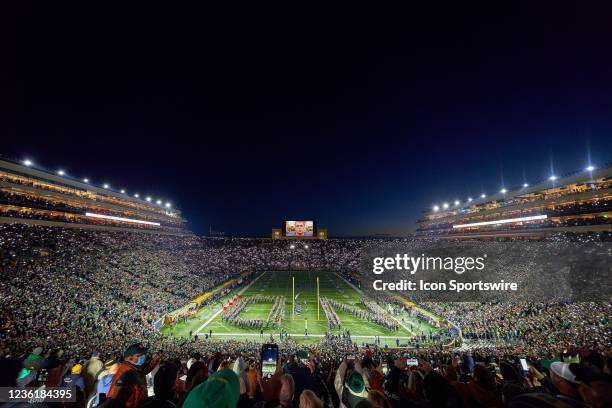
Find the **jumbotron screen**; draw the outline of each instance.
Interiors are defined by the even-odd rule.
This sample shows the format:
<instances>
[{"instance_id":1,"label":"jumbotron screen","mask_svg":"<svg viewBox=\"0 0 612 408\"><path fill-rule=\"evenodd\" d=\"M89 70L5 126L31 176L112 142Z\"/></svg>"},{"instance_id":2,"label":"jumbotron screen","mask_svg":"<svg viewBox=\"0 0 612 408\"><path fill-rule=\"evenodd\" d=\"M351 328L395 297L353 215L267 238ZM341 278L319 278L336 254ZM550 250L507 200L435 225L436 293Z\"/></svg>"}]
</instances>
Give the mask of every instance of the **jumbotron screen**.
<instances>
[{"instance_id":1,"label":"jumbotron screen","mask_svg":"<svg viewBox=\"0 0 612 408\"><path fill-rule=\"evenodd\" d=\"M290 237L313 237L314 233L314 221L285 221L285 229L284 227L285 236Z\"/></svg>"}]
</instances>

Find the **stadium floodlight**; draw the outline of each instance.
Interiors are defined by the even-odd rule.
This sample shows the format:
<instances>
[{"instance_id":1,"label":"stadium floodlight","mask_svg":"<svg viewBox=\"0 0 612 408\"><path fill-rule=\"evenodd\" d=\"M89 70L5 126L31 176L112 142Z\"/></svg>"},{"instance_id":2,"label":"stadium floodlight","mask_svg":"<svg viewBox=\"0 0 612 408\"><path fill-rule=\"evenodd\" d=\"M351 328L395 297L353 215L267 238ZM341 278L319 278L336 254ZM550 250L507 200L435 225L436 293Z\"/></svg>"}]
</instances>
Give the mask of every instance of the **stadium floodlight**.
<instances>
[{"instance_id":1,"label":"stadium floodlight","mask_svg":"<svg viewBox=\"0 0 612 408\"><path fill-rule=\"evenodd\" d=\"M460 202L459 200L455 200L454 203L455 206L457 206L461 203Z\"/></svg>"},{"instance_id":2,"label":"stadium floodlight","mask_svg":"<svg viewBox=\"0 0 612 408\"><path fill-rule=\"evenodd\" d=\"M290 247L290 249L295 249L295 245L293 244L291 244Z\"/></svg>"},{"instance_id":3,"label":"stadium floodlight","mask_svg":"<svg viewBox=\"0 0 612 408\"><path fill-rule=\"evenodd\" d=\"M166 202L165 205L166 208L171 208L171 203L170 202Z\"/></svg>"},{"instance_id":4,"label":"stadium floodlight","mask_svg":"<svg viewBox=\"0 0 612 408\"><path fill-rule=\"evenodd\" d=\"M125 194L125 190L123 189L121 189L120 192L121 194Z\"/></svg>"},{"instance_id":5,"label":"stadium floodlight","mask_svg":"<svg viewBox=\"0 0 612 408\"><path fill-rule=\"evenodd\" d=\"M525 188L529 187L529 184L528 183L524 183L523 186L523 188Z\"/></svg>"},{"instance_id":6,"label":"stadium floodlight","mask_svg":"<svg viewBox=\"0 0 612 408\"><path fill-rule=\"evenodd\" d=\"M438 205L434 205L433 207L433 211L435 212L439 211L439 207Z\"/></svg>"},{"instance_id":7,"label":"stadium floodlight","mask_svg":"<svg viewBox=\"0 0 612 408\"><path fill-rule=\"evenodd\" d=\"M549 180L553 181L557 180L557 176L553 175L552 174L549 178Z\"/></svg>"},{"instance_id":8,"label":"stadium floodlight","mask_svg":"<svg viewBox=\"0 0 612 408\"><path fill-rule=\"evenodd\" d=\"M486 194L483 193L483 195L482 193L480 197L482 198L486 198Z\"/></svg>"},{"instance_id":9,"label":"stadium floodlight","mask_svg":"<svg viewBox=\"0 0 612 408\"><path fill-rule=\"evenodd\" d=\"M149 195L147 198L146 196L146 201L151 202L152 199Z\"/></svg>"},{"instance_id":10,"label":"stadium floodlight","mask_svg":"<svg viewBox=\"0 0 612 408\"><path fill-rule=\"evenodd\" d=\"M103 187L105 189L109 189L110 188L109 184L104 184Z\"/></svg>"},{"instance_id":11,"label":"stadium floodlight","mask_svg":"<svg viewBox=\"0 0 612 408\"><path fill-rule=\"evenodd\" d=\"M138 193L134 194L135 199L136 198L139 198L140 197Z\"/></svg>"},{"instance_id":12,"label":"stadium floodlight","mask_svg":"<svg viewBox=\"0 0 612 408\"><path fill-rule=\"evenodd\" d=\"M592 165L590 165L586 167L586 171L593 172L591 171L595 170L595 167Z\"/></svg>"},{"instance_id":13,"label":"stadium floodlight","mask_svg":"<svg viewBox=\"0 0 612 408\"><path fill-rule=\"evenodd\" d=\"M88 178L84 178L83 181L85 183L89 183L89 179Z\"/></svg>"},{"instance_id":14,"label":"stadium floodlight","mask_svg":"<svg viewBox=\"0 0 612 408\"><path fill-rule=\"evenodd\" d=\"M499 191L503 194L505 194L507 191L507 189L503 188Z\"/></svg>"},{"instance_id":15,"label":"stadium floodlight","mask_svg":"<svg viewBox=\"0 0 612 408\"><path fill-rule=\"evenodd\" d=\"M444 203L443 206L444 209L446 209L450 206L449 205L448 203Z\"/></svg>"},{"instance_id":16,"label":"stadium floodlight","mask_svg":"<svg viewBox=\"0 0 612 408\"><path fill-rule=\"evenodd\" d=\"M33 165L33 162L31 160L27 159L25 159L22 163L24 164L22 165L28 166L28 167Z\"/></svg>"},{"instance_id":17,"label":"stadium floodlight","mask_svg":"<svg viewBox=\"0 0 612 408\"><path fill-rule=\"evenodd\" d=\"M473 200L472 196L471 198L470 196L467 201L470 202L474 201Z\"/></svg>"},{"instance_id":18,"label":"stadium floodlight","mask_svg":"<svg viewBox=\"0 0 612 408\"><path fill-rule=\"evenodd\" d=\"M537 215L535 216L531 216L523 217L508 219L503 219L491 221L487 221L465 224L459 224L453 225L453 228L456 229L471 227L481 226L502 224L520 222L542 220L547 219L547 215Z\"/></svg>"},{"instance_id":19,"label":"stadium floodlight","mask_svg":"<svg viewBox=\"0 0 612 408\"><path fill-rule=\"evenodd\" d=\"M64 171L60 169L60 170L57 171L57 174L61 176L64 176L65 174L65 172Z\"/></svg>"},{"instance_id":20,"label":"stadium floodlight","mask_svg":"<svg viewBox=\"0 0 612 408\"><path fill-rule=\"evenodd\" d=\"M162 205L162 200L159 200L159 198L156 202L157 205Z\"/></svg>"}]
</instances>

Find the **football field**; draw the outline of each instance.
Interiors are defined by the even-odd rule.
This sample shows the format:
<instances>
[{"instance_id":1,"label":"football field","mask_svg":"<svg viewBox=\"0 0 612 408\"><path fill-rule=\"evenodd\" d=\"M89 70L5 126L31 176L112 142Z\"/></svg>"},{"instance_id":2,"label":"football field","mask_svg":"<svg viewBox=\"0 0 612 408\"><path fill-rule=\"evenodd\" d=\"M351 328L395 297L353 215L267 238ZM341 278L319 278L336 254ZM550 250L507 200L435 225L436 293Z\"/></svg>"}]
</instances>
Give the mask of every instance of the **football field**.
<instances>
[{"instance_id":1,"label":"football field","mask_svg":"<svg viewBox=\"0 0 612 408\"><path fill-rule=\"evenodd\" d=\"M176 336L188 336L189 332L202 337L212 332L212 339L243 339L267 341L271 335L277 340L282 329L298 342L310 342L320 340L328 329L326 317L322 307L317 308L317 277L319 281L319 297L325 297L359 309L364 311L368 310L362 302L363 295L359 289L349 283L336 273L328 272L293 271L263 272L244 287L237 288L229 295L201 309L195 317L175 325L171 328L161 329L165 333ZM284 318L279 328L263 328L263 335L258 328L243 328L222 319L223 306L238 293L245 299L255 295L266 296L285 296ZM341 322L340 328L331 331L336 335L348 329L354 341L372 343L375 336L380 336L381 342L395 345L397 339L404 343L418 333L429 330L430 326L422 322L420 323L405 314L394 317L399 326L399 330L392 330L335 307L334 309ZM265 320L273 306L273 301L250 303L238 314L241 319L258 319ZM291 302L295 292L295 305Z\"/></svg>"}]
</instances>

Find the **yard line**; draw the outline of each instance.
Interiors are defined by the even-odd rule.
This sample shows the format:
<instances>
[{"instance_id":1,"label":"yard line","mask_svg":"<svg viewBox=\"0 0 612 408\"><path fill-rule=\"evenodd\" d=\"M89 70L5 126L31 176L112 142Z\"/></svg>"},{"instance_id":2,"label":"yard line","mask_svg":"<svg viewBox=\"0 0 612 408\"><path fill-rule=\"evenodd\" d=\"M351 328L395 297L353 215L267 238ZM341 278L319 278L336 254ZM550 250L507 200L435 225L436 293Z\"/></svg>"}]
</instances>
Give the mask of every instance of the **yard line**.
<instances>
[{"instance_id":1,"label":"yard line","mask_svg":"<svg viewBox=\"0 0 612 408\"><path fill-rule=\"evenodd\" d=\"M393 339L408 340L413 339L413 337L399 336L388 336L366 335L351 335L351 339L355 338L362 339L373 338L378 337L381 339ZM216 333L215 336L236 336L257 337L262 335L259 333ZM312 337L321 338L325 337L325 334L309 334L308 336L304 336L304 334L291 334L290 332L289 336L302 338L307 337ZM262 337L269 338L269 334L277 335L277 333L264 333Z\"/></svg>"},{"instance_id":2,"label":"yard line","mask_svg":"<svg viewBox=\"0 0 612 408\"><path fill-rule=\"evenodd\" d=\"M200 334L200 331L204 328L213 320L223 311L223 306L221 306L221 308L211 317L196 330L195 329L195 333ZM237 295L240 295L243 293L260 278L268 272L265 272L258 276L246 286L239 291Z\"/></svg>"}]
</instances>

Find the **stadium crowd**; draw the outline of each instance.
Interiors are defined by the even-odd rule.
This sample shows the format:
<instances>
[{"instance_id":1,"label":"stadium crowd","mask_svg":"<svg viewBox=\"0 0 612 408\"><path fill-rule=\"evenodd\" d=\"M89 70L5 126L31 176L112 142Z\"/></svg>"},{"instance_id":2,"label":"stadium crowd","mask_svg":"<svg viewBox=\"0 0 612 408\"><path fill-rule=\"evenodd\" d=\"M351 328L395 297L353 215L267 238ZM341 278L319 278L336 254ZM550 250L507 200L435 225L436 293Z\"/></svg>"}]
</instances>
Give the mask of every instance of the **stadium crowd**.
<instances>
[{"instance_id":1,"label":"stadium crowd","mask_svg":"<svg viewBox=\"0 0 612 408\"><path fill-rule=\"evenodd\" d=\"M551 355L560 349L573 347L577 345L604 353L610 353L612 333L612 305L608 303L561 303L557 304L531 303L512 304L504 303L427 303L422 305L436 313L446 317L461 328L463 338L473 340L472 345L498 350L506 350L535 358L547 354Z\"/></svg>"},{"instance_id":2,"label":"stadium crowd","mask_svg":"<svg viewBox=\"0 0 612 408\"><path fill-rule=\"evenodd\" d=\"M429 343L409 352L387 347L356 345L349 337L329 334L319 343L301 347L288 338L279 343L281 354L278 372L269 380L258 378L259 343L240 341L201 341L160 335L155 326L161 316L180 307L201 294L240 274L279 269L310 269L338 271L357 284L360 258L370 240L333 240L311 243L309 249L288 250L286 244L254 239L210 239L189 235L171 235L5 224L0 225L0 347L2 386L43 384L51 385L77 385L80 407L92 398L103 406L157 406L228 407L275 406L312 407L333 406L364 407L439 406L611 406L610 355L612 348L612 306L608 303L430 303L422 306L458 325L465 340L460 349L444 348L442 343ZM523 371L517 358L526 358L531 367Z\"/></svg>"},{"instance_id":3,"label":"stadium crowd","mask_svg":"<svg viewBox=\"0 0 612 408\"><path fill-rule=\"evenodd\" d=\"M193 339L182 344L183 353L171 355L141 343L129 345L124 351L107 354L95 350L86 356L72 357L57 350L44 351L40 346L22 355L3 354L0 358L0 386L13 387L19 386L74 387L76 399L65 406L140 407L234 408L255 407L347 407L351 408L448 407L608 407L612 402L612 359L590 350L567 350L558 358L550 360L521 358L503 354L458 353L433 347L412 352L367 346L361 349L344 337L327 336L324 341L307 347L298 345L291 341L280 342L276 373L269 378L261 378L259 344L247 341L201 342L197 346L198 351L186 352L195 346Z\"/></svg>"}]
</instances>

